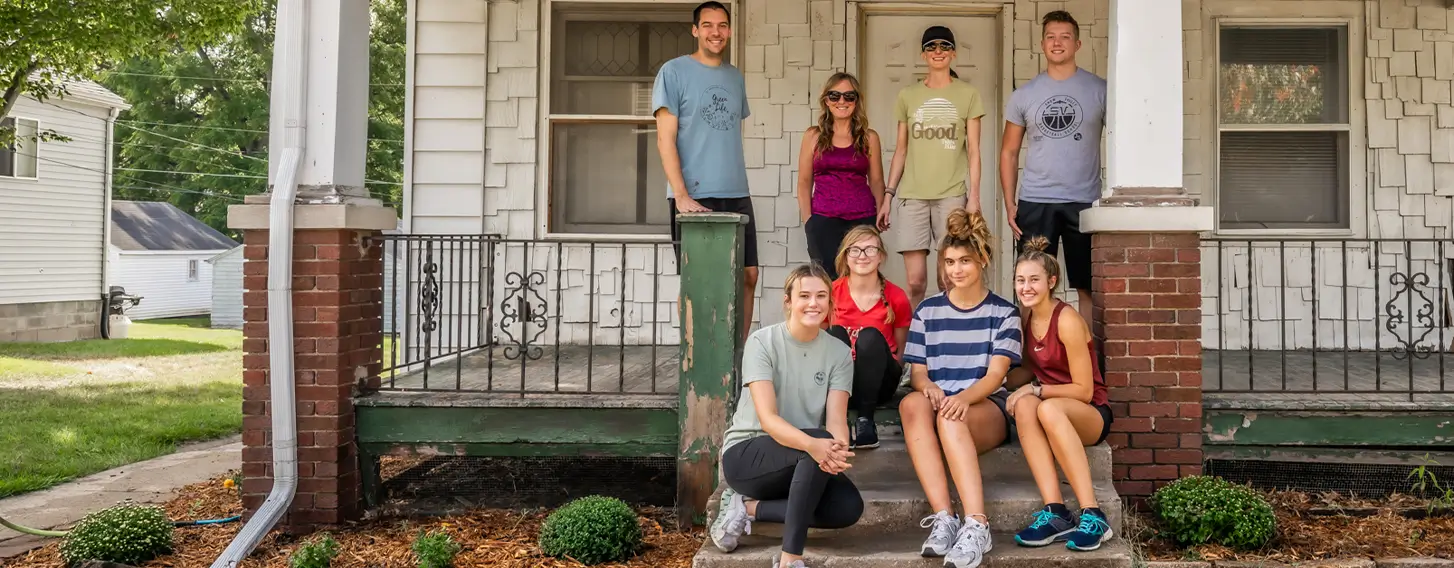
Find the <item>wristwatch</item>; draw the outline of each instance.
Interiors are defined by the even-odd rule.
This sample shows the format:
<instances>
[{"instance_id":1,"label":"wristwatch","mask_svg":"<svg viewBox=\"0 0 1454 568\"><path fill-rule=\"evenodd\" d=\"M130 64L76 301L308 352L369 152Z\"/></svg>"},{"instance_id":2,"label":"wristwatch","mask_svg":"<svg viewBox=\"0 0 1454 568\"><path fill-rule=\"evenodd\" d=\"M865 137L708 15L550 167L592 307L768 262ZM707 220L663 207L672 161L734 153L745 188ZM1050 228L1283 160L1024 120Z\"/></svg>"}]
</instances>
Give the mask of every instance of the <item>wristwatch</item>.
<instances>
[{"instance_id":1,"label":"wristwatch","mask_svg":"<svg viewBox=\"0 0 1454 568\"><path fill-rule=\"evenodd\" d=\"M1042 386L1038 383L1032 384L1032 392L1037 398L1041 398L1042 392Z\"/></svg>"}]
</instances>

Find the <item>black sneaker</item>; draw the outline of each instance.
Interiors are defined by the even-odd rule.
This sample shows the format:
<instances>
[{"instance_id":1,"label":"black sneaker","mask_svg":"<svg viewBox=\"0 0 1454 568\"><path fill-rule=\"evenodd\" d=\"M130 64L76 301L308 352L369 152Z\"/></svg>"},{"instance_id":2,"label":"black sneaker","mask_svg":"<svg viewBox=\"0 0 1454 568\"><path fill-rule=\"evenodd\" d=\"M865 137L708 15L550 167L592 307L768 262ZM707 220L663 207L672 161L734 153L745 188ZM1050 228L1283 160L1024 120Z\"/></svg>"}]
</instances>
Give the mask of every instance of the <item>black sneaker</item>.
<instances>
[{"instance_id":1,"label":"black sneaker","mask_svg":"<svg viewBox=\"0 0 1454 568\"><path fill-rule=\"evenodd\" d=\"M852 447L855 449L868 449L875 448L879 446L875 423L871 419L861 417L857 418Z\"/></svg>"}]
</instances>

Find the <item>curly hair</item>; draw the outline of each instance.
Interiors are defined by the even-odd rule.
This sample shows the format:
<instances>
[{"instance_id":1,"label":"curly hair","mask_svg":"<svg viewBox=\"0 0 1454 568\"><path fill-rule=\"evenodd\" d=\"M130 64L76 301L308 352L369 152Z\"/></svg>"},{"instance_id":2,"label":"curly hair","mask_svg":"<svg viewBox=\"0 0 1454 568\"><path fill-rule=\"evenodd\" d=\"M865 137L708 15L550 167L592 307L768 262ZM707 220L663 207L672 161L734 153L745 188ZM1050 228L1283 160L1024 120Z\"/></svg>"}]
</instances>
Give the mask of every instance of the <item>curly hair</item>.
<instances>
[{"instance_id":1,"label":"curly hair","mask_svg":"<svg viewBox=\"0 0 1454 568\"><path fill-rule=\"evenodd\" d=\"M987 222L980 212L970 212L962 208L957 208L949 214L946 225L946 234L941 243L939 250L941 265L943 262L945 253L949 248L956 247L967 249L979 263L987 265L993 261L993 237L988 228Z\"/></svg>"}]
</instances>

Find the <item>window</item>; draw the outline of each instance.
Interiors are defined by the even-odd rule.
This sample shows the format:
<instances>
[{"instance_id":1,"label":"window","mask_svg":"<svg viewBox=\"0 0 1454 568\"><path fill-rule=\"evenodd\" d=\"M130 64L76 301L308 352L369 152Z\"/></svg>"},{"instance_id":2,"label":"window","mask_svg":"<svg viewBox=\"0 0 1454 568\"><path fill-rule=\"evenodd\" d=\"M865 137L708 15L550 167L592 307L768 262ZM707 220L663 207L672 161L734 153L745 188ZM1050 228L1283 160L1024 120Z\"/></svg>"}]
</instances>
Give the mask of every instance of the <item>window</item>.
<instances>
[{"instance_id":1,"label":"window","mask_svg":"<svg viewBox=\"0 0 1454 568\"><path fill-rule=\"evenodd\" d=\"M38 123L34 120L21 118L7 117L0 121L0 131L13 129L13 140L10 146L0 147L0 176L26 178L36 178L37 174Z\"/></svg>"},{"instance_id":2,"label":"window","mask_svg":"<svg viewBox=\"0 0 1454 568\"><path fill-rule=\"evenodd\" d=\"M1346 26L1293 27L1283 26L1224 25L1219 29L1218 96L1219 156L1217 190L1220 229L1346 229L1350 227L1350 149L1348 42Z\"/></svg>"},{"instance_id":3,"label":"window","mask_svg":"<svg viewBox=\"0 0 1454 568\"><path fill-rule=\"evenodd\" d=\"M568 233L661 234L668 231L667 183L657 150L651 98L655 74L666 61L695 50L696 40L691 34L693 4L654 4L648 8L556 7L552 15L549 130L550 231Z\"/></svg>"},{"instance_id":4,"label":"window","mask_svg":"<svg viewBox=\"0 0 1454 568\"><path fill-rule=\"evenodd\" d=\"M187 277L188 281L197 281L199 278L199 260L189 260L187 267Z\"/></svg>"}]
</instances>

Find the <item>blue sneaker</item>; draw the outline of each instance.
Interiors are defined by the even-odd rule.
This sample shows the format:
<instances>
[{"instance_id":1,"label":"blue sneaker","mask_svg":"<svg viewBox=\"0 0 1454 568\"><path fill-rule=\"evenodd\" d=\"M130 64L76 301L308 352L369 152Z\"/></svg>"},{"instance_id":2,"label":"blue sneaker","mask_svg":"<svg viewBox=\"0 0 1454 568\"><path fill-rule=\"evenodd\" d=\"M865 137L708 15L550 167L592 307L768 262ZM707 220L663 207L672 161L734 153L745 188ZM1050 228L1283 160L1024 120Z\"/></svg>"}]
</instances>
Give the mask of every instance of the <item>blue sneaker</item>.
<instances>
[{"instance_id":1,"label":"blue sneaker","mask_svg":"<svg viewBox=\"0 0 1454 568\"><path fill-rule=\"evenodd\" d=\"M1114 535L1109 524L1100 509L1083 509L1080 518L1080 522L1076 530L1068 536L1066 547L1071 550L1080 551L1090 551L1098 549L1102 543L1108 540Z\"/></svg>"},{"instance_id":2,"label":"blue sneaker","mask_svg":"<svg viewBox=\"0 0 1454 568\"><path fill-rule=\"evenodd\" d=\"M1017 533L1014 538L1017 543L1022 546L1033 547L1045 546L1062 539L1066 535L1074 531L1076 527L1076 521L1067 514L1063 515L1052 512L1052 506L1047 506L1033 515L1033 522L1026 528Z\"/></svg>"}]
</instances>

